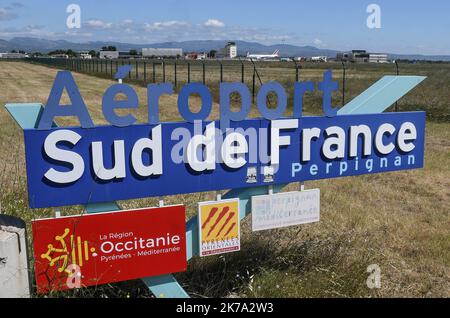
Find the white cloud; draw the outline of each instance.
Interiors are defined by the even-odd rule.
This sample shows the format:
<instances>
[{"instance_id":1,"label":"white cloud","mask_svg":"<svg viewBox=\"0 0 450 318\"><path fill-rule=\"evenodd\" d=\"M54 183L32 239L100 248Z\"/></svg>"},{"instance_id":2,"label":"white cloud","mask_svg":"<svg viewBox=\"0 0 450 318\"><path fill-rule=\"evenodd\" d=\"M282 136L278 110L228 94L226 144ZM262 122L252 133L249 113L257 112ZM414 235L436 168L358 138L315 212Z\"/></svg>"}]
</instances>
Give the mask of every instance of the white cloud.
<instances>
[{"instance_id":1,"label":"white cloud","mask_svg":"<svg viewBox=\"0 0 450 318\"><path fill-rule=\"evenodd\" d=\"M9 9L7 8L1 8L0 6L0 21L6 21L15 19L17 16L16 14Z\"/></svg>"},{"instance_id":2,"label":"white cloud","mask_svg":"<svg viewBox=\"0 0 450 318\"><path fill-rule=\"evenodd\" d=\"M0 30L0 37L8 38L11 37L27 37L48 38L55 38L56 33L51 31L46 30L45 27L37 25L29 25L19 28L8 28Z\"/></svg>"},{"instance_id":3,"label":"white cloud","mask_svg":"<svg viewBox=\"0 0 450 318\"><path fill-rule=\"evenodd\" d=\"M151 23L145 23L144 26L147 30L162 30L172 28L177 28L188 27L189 23L181 21L172 20L172 21L157 22Z\"/></svg>"},{"instance_id":4,"label":"white cloud","mask_svg":"<svg viewBox=\"0 0 450 318\"><path fill-rule=\"evenodd\" d=\"M90 32L81 32L77 30L69 30L71 31L66 31L64 34L67 36L77 39L80 38L90 38L94 37L94 34Z\"/></svg>"},{"instance_id":5,"label":"white cloud","mask_svg":"<svg viewBox=\"0 0 450 318\"><path fill-rule=\"evenodd\" d=\"M207 27L214 27L221 28L225 27L225 23L219 20L215 19L208 19L203 25Z\"/></svg>"},{"instance_id":6,"label":"white cloud","mask_svg":"<svg viewBox=\"0 0 450 318\"><path fill-rule=\"evenodd\" d=\"M314 39L313 43L317 46L321 46L323 43L323 41L319 39Z\"/></svg>"},{"instance_id":7,"label":"white cloud","mask_svg":"<svg viewBox=\"0 0 450 318\"><path fill-rule=\"evenodd\" d=\"M84 27L94 29L108 29L112 27L112 23L109 23L105 22L105 21L92 19L87 21L83 24Z\"/></svg>"}]
</instances>

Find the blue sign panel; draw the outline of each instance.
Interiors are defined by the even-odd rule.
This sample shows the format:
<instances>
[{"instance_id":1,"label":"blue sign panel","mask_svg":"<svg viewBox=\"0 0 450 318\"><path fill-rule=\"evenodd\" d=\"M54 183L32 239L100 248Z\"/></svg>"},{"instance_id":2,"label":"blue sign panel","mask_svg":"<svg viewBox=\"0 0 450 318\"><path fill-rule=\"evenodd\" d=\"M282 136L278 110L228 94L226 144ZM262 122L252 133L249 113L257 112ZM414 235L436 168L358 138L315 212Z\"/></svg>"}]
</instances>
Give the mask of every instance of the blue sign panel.
<instances>
[{"instance_id":1,"label":"blue sign panel","mask_svg":"<svg viewBox=\"0 0 450 318\"><path fill-rule=\"evenodd\" d=\"M231 121L228 129L223 133L218 122L142 124L124 127L104 126L89 128L53 128L46 130L29 129L24 132L27 166L29 203L32 208L94 203L158 196L286 183L419 168L423 167L424 153L425 113L420 112L361 115L345 115L333 117L305 117L273 120L253 119L236 122Z\"/></svg>"}]
</instances>

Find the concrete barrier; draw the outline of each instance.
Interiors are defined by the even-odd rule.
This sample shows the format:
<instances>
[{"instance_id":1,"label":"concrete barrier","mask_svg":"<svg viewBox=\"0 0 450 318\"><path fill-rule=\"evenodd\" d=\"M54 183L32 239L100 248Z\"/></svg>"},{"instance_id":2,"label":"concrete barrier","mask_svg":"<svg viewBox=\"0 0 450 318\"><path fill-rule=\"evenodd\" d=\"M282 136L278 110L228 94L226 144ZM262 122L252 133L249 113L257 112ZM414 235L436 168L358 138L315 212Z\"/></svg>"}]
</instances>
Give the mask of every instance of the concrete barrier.
<instances>
[{"instance_id":1,"label":"concrete barrier","mask_svg":"<svg viewBox=\"0 0 450 318\"><path fill-rule=\"evenodd\" d=\"M0 298L21 298L30 297L30 283L28 267L26 232L25 222L15 217L0 215Z\"/></svg>"}]
</instances>

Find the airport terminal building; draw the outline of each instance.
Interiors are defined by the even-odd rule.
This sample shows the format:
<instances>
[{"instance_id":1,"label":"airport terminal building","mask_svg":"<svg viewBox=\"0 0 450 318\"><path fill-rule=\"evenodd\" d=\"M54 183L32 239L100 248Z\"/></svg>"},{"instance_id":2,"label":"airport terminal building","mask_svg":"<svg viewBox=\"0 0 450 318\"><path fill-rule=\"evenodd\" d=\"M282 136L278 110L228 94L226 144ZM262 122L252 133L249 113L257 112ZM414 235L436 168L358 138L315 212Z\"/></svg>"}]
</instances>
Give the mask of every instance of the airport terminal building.
<instances>
[{"instance_id":1,"label":"airport terminal building","mask_svg":"<svg viewBox=\"0 0 450 318\"><path fill-rule=\"evenodd\" d=\"M224 55L227 59L228 58L232 59L237 57L237 46L235 42L228 42L224 49Z\"/></svg>"},{"instance_id":2,"label":"airport terminal building","mask_svg":"<svg viewBox=\"0 0 450 318\"><path fill-rule=\"evenodd\" d=\"M354 50L350 52L342 52L337 54L336 59L338 61L357 63L387 63L389 62L388 58L388 54L382 53L368 53L367 51L363 50Z\"/></svg>"},{"instance_id":3,"label":"airport terminal building","mask_svg":"<svg viewBox=\"0 0 450 318\"><path fill-rule=\"evenodd\" d=\"M180 48L143 48L142 51L142 57L146 58L155 57L159 57L163 58L167 57L171 57L175 58L184 56L183 55L183 50Z\"/></svg>"}]
</instances>

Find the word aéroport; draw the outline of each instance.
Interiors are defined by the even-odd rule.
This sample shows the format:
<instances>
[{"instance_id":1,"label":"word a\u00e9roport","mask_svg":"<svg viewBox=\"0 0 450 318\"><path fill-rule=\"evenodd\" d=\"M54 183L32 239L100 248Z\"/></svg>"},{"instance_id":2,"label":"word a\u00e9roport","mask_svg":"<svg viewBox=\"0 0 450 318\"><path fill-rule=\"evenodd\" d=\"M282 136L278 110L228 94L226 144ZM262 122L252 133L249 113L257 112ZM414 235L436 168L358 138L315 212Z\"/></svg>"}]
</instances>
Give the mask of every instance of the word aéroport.
<instances>
[{"instance_id":1,"label":"word a\u00e9roport","mask_svg":"<svg viewBox=\"0 0 450 318\"><path fill-rule=\"evenodd\" d=\"M148 123L136 125L136 119L132 114L118 115L116 109L136 108L139 104L136 92L128 84L115 84L108 88L103 96L102 107L104 117L112 126L94 126L77 85L69 72L58 72L46 106L35 129L25 130L29 199L31 207L78 204L174 194L303 181L344 176L418 168L423 167L425 113L419 112L337 116L337 109L331 106L331 95L339 87L332 79L332 72L327 70L317 88L322 92L325 117L302 116L303 93L314 90L314 82L298 82L294 84L293 114L291 118L283 118L287 109L287 96L282 84L271 82L263 85L257 94L257 107L263 119L247 119L251 106L249 89L243 83L220 83L220 121L206 121L212 110L212 97L208 87L199 83L190 83L181 88L178 98L178 110L186 122L160 123L158 102L161 95L174 93L170 83L148 85ZM54 119L60 116L77 116L82 127L53 127ZM202 101L201 110L195 113L189 109L189 97L193 94L199 95ZM239 111L232 111L230 101L232 94L240 94L241 106ZM277 96L277 104L274 108L267 105L267 96L270 92ZM60 99L65 88L72 104L60 106ZM126 98L116 99L119 94Z\"/></svg>"}]
</instances>

